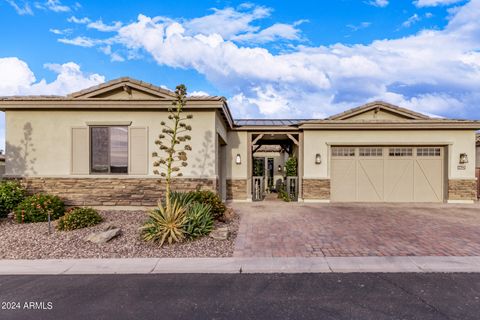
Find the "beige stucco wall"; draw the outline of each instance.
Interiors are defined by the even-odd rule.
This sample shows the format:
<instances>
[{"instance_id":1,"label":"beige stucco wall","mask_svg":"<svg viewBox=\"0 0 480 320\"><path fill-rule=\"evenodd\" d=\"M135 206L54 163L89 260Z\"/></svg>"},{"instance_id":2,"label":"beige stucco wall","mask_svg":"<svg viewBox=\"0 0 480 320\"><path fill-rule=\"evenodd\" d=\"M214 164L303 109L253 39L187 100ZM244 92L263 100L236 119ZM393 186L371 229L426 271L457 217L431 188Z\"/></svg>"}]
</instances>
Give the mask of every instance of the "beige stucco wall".
<instances>
[{"instance_id":1,"label":"beige stucco wall","mask_svg":"<svg viewBox=\"0 0 480 320\"><path fill-rule=\"evenodd\" d=\"M87 122L106 122L110 123L132 121L131 126L140 127L148 127L148 154L158 150L154 144L155 138L161 131L160 121L167 120L167 112L161 111L54 111L32 111L8 110L6 114L6 153L7 159L17 159L17 161L8 161L6 171L10 175L49 176L66 176L71 174L71 127L85 127ZM192 138L191 143L193 150L188 153L189 159L189 165L182 171L185 177L197 177L214 178L217 172L215 163L216 145L216 111L187 111L194 116L190 123L193 129L190 134ZM149 159L149 175L153 175L152 159Z\"/></svg>"},{"instance_id":2,"label":"beige stucco wall","mask_svg":"<svg viewBox=\"0 0 480 320\"><path fill-rule=\"evenodd\" d=\"M247 132L243 131L228 131L228 141L226 161L227 163L227 179L247 179L248 163ZM235 159L237 154L240 154L241 158L241 164L236 164Z\"/></svg>"},{"instance_id":3,"label":"beige stucco wall","mask_svg":"<svg viewBox=\"0 0 480 320\"><path fill-rule=\"evenodd\" d=\"M443 145L447 146L448 152L448 179L475 179L475 131L471 130L414 130L390 131L384 130L366 131L362 130L326 131L318 131L308 130L304 132L304 148L305 152L304 163L304 178L330 178L329 166L330 148L331 145L424 145ZM464 171L458 169L460 153L467 153L469 160ZM323 160L320 165L315 164L315 154L319 152Z\"/></svg>"}]
</instances>

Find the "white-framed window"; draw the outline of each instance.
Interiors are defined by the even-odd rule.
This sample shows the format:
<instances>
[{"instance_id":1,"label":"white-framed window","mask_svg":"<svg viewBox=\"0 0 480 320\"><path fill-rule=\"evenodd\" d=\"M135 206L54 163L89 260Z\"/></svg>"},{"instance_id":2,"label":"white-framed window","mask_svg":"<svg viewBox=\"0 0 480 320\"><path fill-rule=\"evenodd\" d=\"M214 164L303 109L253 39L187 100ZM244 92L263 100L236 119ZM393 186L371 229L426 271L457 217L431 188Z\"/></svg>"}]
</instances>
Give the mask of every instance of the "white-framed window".
<instances>
[{"instance_id":1,"label":"white-framed window","mask_svg":"<svg viewBox=\"0 0 480 320\"><path fill-rule=\"evenodd\" d=\"M128 174L128 126L90 126L90 172L93 174Z\"/></svg>"},{"instance_id":2,"label":"white-framed window","mask_svg":"<svg viewBox=\"0 0 480 320\"><path fill-rule=\"evenodd\" d=\"M363 147L359 148L359 156L364 157L379 157L383 156L383 148L379 147Z\"/></svg>"},{"instance_id":3,"label":"white-framed window","mask_svg":"<svg viewBox=\"0 0 480 320\"><path fill-rule=\"evenodd\" d=\"M337 157L354 157L355 155L355 148L351 147L332 147L332 156Z\"/></svg>"},{"instance_id":4,"label":"white-framed window","mask_svg":"<svg viewBox=\"0 0 480 320\"><path fill-rule=\"evenodd\" d=\"M394 148L389 148L389 156L392 157L399 157L412 156L413 154L413 148L409 147L392 147Z\"/></svg>"},{"instance_id":5,"label":"white-framed window","mask_svg":"<svg viewBox=\"0 0 480 320\"><path fill-rule=\"evenodd\" d=\"M416 152L417 156L422 157L437 157L441 156L441 148L439 147L418 147Z\"/></svg>"}]
</instances>

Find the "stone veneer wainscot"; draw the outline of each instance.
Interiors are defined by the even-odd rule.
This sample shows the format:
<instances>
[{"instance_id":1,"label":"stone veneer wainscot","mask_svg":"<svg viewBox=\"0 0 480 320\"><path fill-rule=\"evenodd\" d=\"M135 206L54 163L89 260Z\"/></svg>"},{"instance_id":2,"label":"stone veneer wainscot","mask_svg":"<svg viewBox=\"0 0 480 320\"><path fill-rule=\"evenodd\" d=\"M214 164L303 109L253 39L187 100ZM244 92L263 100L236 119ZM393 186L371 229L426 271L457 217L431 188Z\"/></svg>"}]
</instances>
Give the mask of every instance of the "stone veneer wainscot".
<instances>
[{"instance_id":1,"label":"stone veneer wainscot","mask_svg":"<svg viewBox=\"0 0 480 320\"><path fill-rule=\"evenodd\" d=\"M303 197L306 200L312 199L313 200L330 200L330 179L306 179L304 178L302 183Z\"/></svg>"},{"instance_id":2,"label":"stone veneer wainscot","mask_svg":"<svg viewBox=\"0 0 480 320\"><path fill-rule=\"evenodd\" d=\"M464 200L468 201L473 200L477 200L477 180L473 179L450 179L448 182L448 200Z\"/></svg>"},{"instance_id":3,"label":"stone veneer wainscot","mask_svg":"<svg viewBox=\"0 0 480 320\"><path fill-rule=\"evenodd\" d=\"M83 178L46 178L28 177L19 179L26 188L29 193L46 193L57 195L64 200L66 205L71 206L155 206L165 191L165 184L160 182L160 178L138 178L116 177L99 178L95 177ZM206 179L174 178L172 185L172 189L176 191L192 191L200 188L203 190L209 190L217 192L217 179Z\"/></svg>"}]
</instances>

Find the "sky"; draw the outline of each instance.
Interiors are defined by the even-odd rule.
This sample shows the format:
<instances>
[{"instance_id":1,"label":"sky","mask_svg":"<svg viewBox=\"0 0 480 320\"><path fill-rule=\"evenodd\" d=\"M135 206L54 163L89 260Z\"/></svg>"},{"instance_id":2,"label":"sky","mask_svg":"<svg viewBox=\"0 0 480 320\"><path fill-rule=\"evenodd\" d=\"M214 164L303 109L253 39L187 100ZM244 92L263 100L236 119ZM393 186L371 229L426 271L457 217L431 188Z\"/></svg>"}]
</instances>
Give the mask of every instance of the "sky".
<instances>
[{"instance_id":1,"label":"sky","mask_svg":"<svg viewBox=\"0 0 480 320\"><path fill-rule=\"evenodd\" d=\"M263 0L249 2L241 1L134 1L0 0L0 96L48 94L62 95L126 75L170 89L183 82L192 95L221 95L226 97L235 118L322 118L376 100L381 100L433 116L480 119L480 0L375 0L285 1ZM4 129L4 119L0 117L0 131Z\"/></svg>"}]
</instances>

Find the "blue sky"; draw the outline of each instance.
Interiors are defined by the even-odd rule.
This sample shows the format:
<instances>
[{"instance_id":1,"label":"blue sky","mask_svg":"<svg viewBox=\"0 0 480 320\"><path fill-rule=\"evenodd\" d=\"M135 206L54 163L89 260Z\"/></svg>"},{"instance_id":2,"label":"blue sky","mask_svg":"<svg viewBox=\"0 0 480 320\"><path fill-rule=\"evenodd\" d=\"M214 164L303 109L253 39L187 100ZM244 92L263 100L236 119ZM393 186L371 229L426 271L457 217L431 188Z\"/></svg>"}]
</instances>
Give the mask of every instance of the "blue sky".
<instances>
[{"instance_id":1,"label":"blue sky","mask_svg":"<svg viewBox=\"0 0 480 320\"><path fill-rule=\"evenodd\" d=\"M134 1L0 0L0 95L49 94L64 94L119 77L128 76L170 88L184 82L192 94L226 95L235 118L321 118L373 100L382 100L431 115L480 119L480 0L346 0L324 1Z\"/></svg>"}]
</instances>

